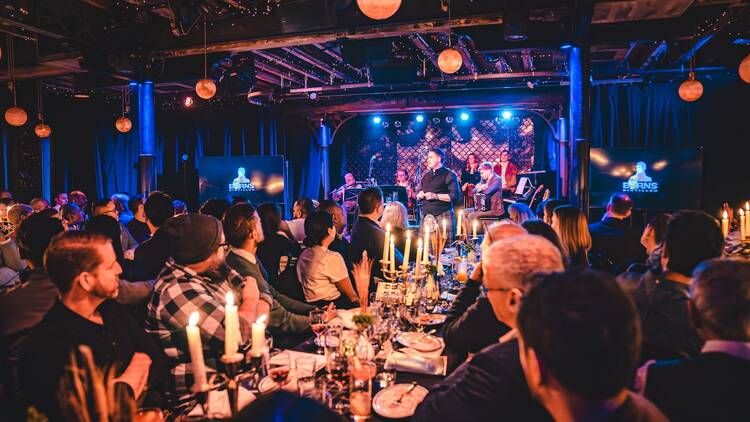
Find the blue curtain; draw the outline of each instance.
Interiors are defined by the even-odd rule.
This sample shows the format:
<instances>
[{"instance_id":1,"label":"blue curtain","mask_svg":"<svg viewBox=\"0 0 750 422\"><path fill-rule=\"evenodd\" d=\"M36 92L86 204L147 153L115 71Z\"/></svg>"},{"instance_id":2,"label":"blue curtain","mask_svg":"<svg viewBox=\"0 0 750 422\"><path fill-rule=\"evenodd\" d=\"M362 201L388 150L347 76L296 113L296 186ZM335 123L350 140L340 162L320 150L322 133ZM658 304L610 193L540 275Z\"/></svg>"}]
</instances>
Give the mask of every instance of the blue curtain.
<instances>
[{"instance_id":1,"label":"blue curtain","mask_svg":"<svg viewBox=\"0 0 750 422\"><path fill-rule=\"evenodd\" d=\"M138 176L137 164L139 159L138 135L131 132L123 134L119 132L111 125L101 125L94 134L94 145L96 161L95 172L97 197L107 197L117 192L134 193L138 190L137 180Z\"/></svg>"}]
</instances>

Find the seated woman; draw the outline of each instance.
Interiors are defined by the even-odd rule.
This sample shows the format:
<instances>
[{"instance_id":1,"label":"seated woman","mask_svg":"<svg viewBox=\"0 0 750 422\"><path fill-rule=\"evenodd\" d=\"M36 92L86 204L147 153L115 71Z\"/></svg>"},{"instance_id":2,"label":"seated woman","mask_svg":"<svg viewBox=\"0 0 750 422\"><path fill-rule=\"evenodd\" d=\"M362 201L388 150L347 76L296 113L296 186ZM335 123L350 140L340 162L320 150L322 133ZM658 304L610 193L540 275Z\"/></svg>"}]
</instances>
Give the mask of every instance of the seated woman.
<instances>
[{"instance_id":1,"label":"seated woman","mask_svg":"<svg viewBox=\"0 0 750 422\"><path fill-rule=\"evenodd\" d=\"M461 184L462 195L464 199L464 207L474 207L474 189L477 184L481 182L479 167L480 162L475 153L470 153L467 158L466 165L462 170L460 182Z\"/></svg>"},{"instance_id":2,"label":"seated woman","mask_svg":"<svg viewBox=\"0 0 750 422\"><path fill-rule=\"evenodd\" d=\"M296 268L296 262L302 250L296 241L291 240L281 228L281 212L278 205L271 203L263 203L256 210L260 218L264 239L258 246L256 254L267 274L267 281L277 290L285 295L300 301L304 301L304 295L297 279Z\"/></svg>"},{"instance_id":3,"label":"seated woman","mask_svg":"<svg viewBox=\"0 0 750 422\"><path fill-rule=\"evenodd\" d=\"M391 228L391 233L395 240L395 247L403 253L406 245L406 232L408 228L408 217L406 207L400 202L390 202L385 207L381 218L380 225L384 231L390 222ZM419 237L417 232L415 230L412 234L412 241L411 250L416 252L417 242Z\"/></svg>"},{"instance_id":4,"label":"seated woman","mask_svg":"<svg viewBox=\"0 0 750 422\"><path fill-rule=\"evenodd\" d=\"M589 267L588 253L592 246L592 240L588 229L588 225L586 217L578 208L568 205L563 205L554 209L552 219L552 227L558 235L568 258L566 261L566 268L574 268Z\"/></svg>"},{"instance_id":5,"label":"seated woman","mask_svg":"<svg viewBox=\"0 0 750 422\"><path fill-rule=\"evenodd\" d=\"M323 211L316 211L306 217L305 224L305 243L307 247L300 256L296 267L298 278L302 286L305 298L308 303L321 307L325 306L332 302L336 307L346 309L354 307L357 303L358 299L351 282L343 257L339 253L331 251L327 248L335 238L336 234L332 216L328 213Z\"/></svg>"},{"instance_id":6,"label":"seated woman","mask_svg":"<svg viewBox=\"0 0 750 422\"><path fill-rule=\"evenodd\" d=\"M536 216L530 208L526 204L520 203L513 203L508 207L508 211L509 217L515 223L520 225L527 221L536 219Z\"/></svg>"}]
</instances>

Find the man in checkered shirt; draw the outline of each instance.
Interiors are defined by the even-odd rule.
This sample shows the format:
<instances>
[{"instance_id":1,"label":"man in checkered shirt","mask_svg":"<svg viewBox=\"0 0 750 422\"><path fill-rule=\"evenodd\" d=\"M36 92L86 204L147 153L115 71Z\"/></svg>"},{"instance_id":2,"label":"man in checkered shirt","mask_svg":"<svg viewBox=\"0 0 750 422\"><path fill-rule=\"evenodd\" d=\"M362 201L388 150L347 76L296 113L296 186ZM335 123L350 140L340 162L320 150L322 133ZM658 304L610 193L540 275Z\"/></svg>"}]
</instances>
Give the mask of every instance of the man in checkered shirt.
<instances>
[{"instance_id":1,"label":"man in checkered shirt","mask_svg":"<svg viewBox=\"0 0 750 422\"><path fill-rule=\"evenodd\" d=\"M270 295L260 294L256 281L251 277L244 278L225 264L224 259L226 246L221 223L210 215L188 214L170 218L163 228L170 237L170 251L171 257L159 275L147 310L146 331L159 341L169 359L172 378L168 391L175 392L174 403L178 411L189 402L194 379L189 355L185 328L191 313L197 311L200 316L199 324L206 366L209 373L215 373L220 366L220 358L224 353L224 321L226 294L231 291L239 301L238 308L242 346L247 345L250 338L250 325L259 316L257 310L260 301L272 302Z\"/></svg>"}]
</instances>

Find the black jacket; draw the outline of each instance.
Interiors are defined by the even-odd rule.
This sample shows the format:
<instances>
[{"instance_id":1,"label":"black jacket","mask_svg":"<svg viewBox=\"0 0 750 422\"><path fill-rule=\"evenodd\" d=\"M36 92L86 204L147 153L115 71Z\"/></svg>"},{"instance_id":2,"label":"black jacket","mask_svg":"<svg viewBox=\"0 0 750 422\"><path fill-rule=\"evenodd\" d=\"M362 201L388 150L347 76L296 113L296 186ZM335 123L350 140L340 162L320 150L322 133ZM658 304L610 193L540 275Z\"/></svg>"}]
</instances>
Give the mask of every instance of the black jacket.
<instances>
[{"instance_id":1,"label":"black jacket","mask_svg":"<svg viewBox=\"0 0 750 422\"><path fill-rule=\"evenodd\" d=\"M367 251L368 259L374 260L373 265L372 277L383 278L380 261L383 256L383 252L385 233L383 229L375 222L369 218L359 217L353 226L350 238L350 244L348 250L350 260L354 263L362 261L362 251ZM403 257L400 251L396 249L395 253L397 265L402 263ZM371 281L370 290L374 291L375 284Z\"/></svg>"},{"instance_id":2,"label":"black jacket","mask_svg":"<svg viewBox=\"0 0 750 422\"><path fill-rule=\"evenodd\" d=\"M590 251L592 258L592 265L598 269L612 272L618 274L622 272L631 264L645 260L646 256L645 248L640 243L640 231L632 229L626 220L609 217L606 217L600 221L589 225L589 230L592 240L592 247ZM605 259L601 261L593 257L597 255ZM604 264L604 260L609 261L610 265Z\"/></svg>"},{"instance_id":3,"label":"black jacket","mask_svg":"<svg viewBox=\"0 0 750 422\"><path fill-rule=\"evenodd\" d=\"M164 230L158 229L151 238L141 244L135 249L132 267L132 272L131 281L155 280L164 266L170 255L170 241L169 236Z\"/></svg>"},{"instance_id":4,"label":"black jacket","mask_svg":"<svg viewBox=\"0 0 750 422\"><path fill-rule=\"evenodd\" d=\"M454 205L458 204L461 198L460 188L456 174L444 167L434 171L428 169L423 176L418 191L429 192L437 194L449 194L451 201L447 202L436 199L432 200L422 200L421 203L423 213L437 216L448 211L452 210Z\"/></svg>"},{"instance_id":5,"label":"black jacket","mask_svg":"<svg viewBox=\"0 0 750 422\"><path fill-rule=\"evenodd\" d=\"M696 357L684 360L658 362L649 366L646 384L645 396L655 404L674 422L687 421L750 421L750 407L746 404L750 390L750 361L722 353L712 353L703 353Z\"/></svg>"}]
</instances>

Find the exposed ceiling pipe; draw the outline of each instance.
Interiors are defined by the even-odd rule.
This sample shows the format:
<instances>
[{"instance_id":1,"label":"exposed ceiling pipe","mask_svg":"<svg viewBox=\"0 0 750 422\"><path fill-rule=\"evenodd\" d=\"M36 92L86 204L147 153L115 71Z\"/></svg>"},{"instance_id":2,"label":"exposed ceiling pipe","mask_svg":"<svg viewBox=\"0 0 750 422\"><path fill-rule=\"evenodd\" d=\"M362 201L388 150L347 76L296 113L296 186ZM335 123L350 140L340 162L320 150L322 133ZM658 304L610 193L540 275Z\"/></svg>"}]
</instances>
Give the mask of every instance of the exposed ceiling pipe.
<instances>
[{"instance_id":1,"label":"exposed ceiling pipe","mask_svg":"<svg viewBox=\"0 0 750 422\"><path fill-rule=\"evenodd\" d=\"M470 38L465 36L459 36L456 44L456 48L462 56L463 63L469 71L471 74L478 73L478 68L471 54L471 51L474 50L473 44Z\"/></svg>"},{"instance_id":2,"label":"exposed ceiling pipe","mask_svg":"<svg viewBox=\"0 0 750 422\"><path fill-rule=\"evenodd\" d=\"M661 41L654 49L650 55L645 59L640 69L646 69L650 67L656 63L667 50L667 45L666 41Z\"/></svg>"},{"instance_id":3,"label":"exposed ceiling pipe","mask_svg":"<svg viewBox=\"0 0 750 422\"><path fill-rule=\"evenodd\" d=\"M263 51L255 51L254 53L260 57L265 59L273 63L281 66L298 73L308 78L316 81L323 84L327 84L330 82L321 78L315 74L307 71L296 66L270 53Z\"/></svg>"},{"instance_id":4,"label":"exposed ceiling pipe","mask_svg":"<svg viewBox=\"0 0 750 422\"><path fill-rule=\"evenodd\" d=\"M356 72L357 72L358 76L362 77L363 73L362 69L356 67L344 61L342 57L336 52L320 43L316 43L313 45L319 49L319 50L333 58L338 62L344 65L348 68Z\"/></svg>"},{"instance_id":5,"label":"exposed ceiling pipe","mask_svg":"<svg viewBox=\"0 0 750 422\"><path fill-rule=\"evenodd\" d=\"M269 83L277 86L281 86L281 80L276 78L275 76L262 72L257 72L256 75L256 79L258 79Z\"/></svg>"},{"instance_id":6,"label":"exposed ceiling pipe","mask_svg":"<svg viewBox=\"0 0 750 422\"><path fill-rule=\"evenodd\" d=\"M316 67L337 78L347 82L351 82L352 78L345 74L335 69L328 64L308 54L298 47L285 47L284 50L290 54Z\"/></svg>"},{"instance_id":7,"label":"exposed ceiling pipe","mask_svg":"<svg viewBox=\"0 0 750 422\"><path fill-rule=\"evenodd\" d=\"M265 72L290 81L295 83L299 85L304 85L304 81L297 76L293 74L285 73L282 71L272 67L265 63L255 60L255 68Z\"/></svg>"},{"instance_id":8,"label":"exposed ceiling pipe","mask_svg":"<svg viewBox=\"0 0 750 422\"><path fill-rule=\"evenodd\" d=\"M439 69L437 61L437 55L422 34L414 34L409 36L414 45L428 58L433 65L435 69Z\"/></svg>"}]
</instances>

